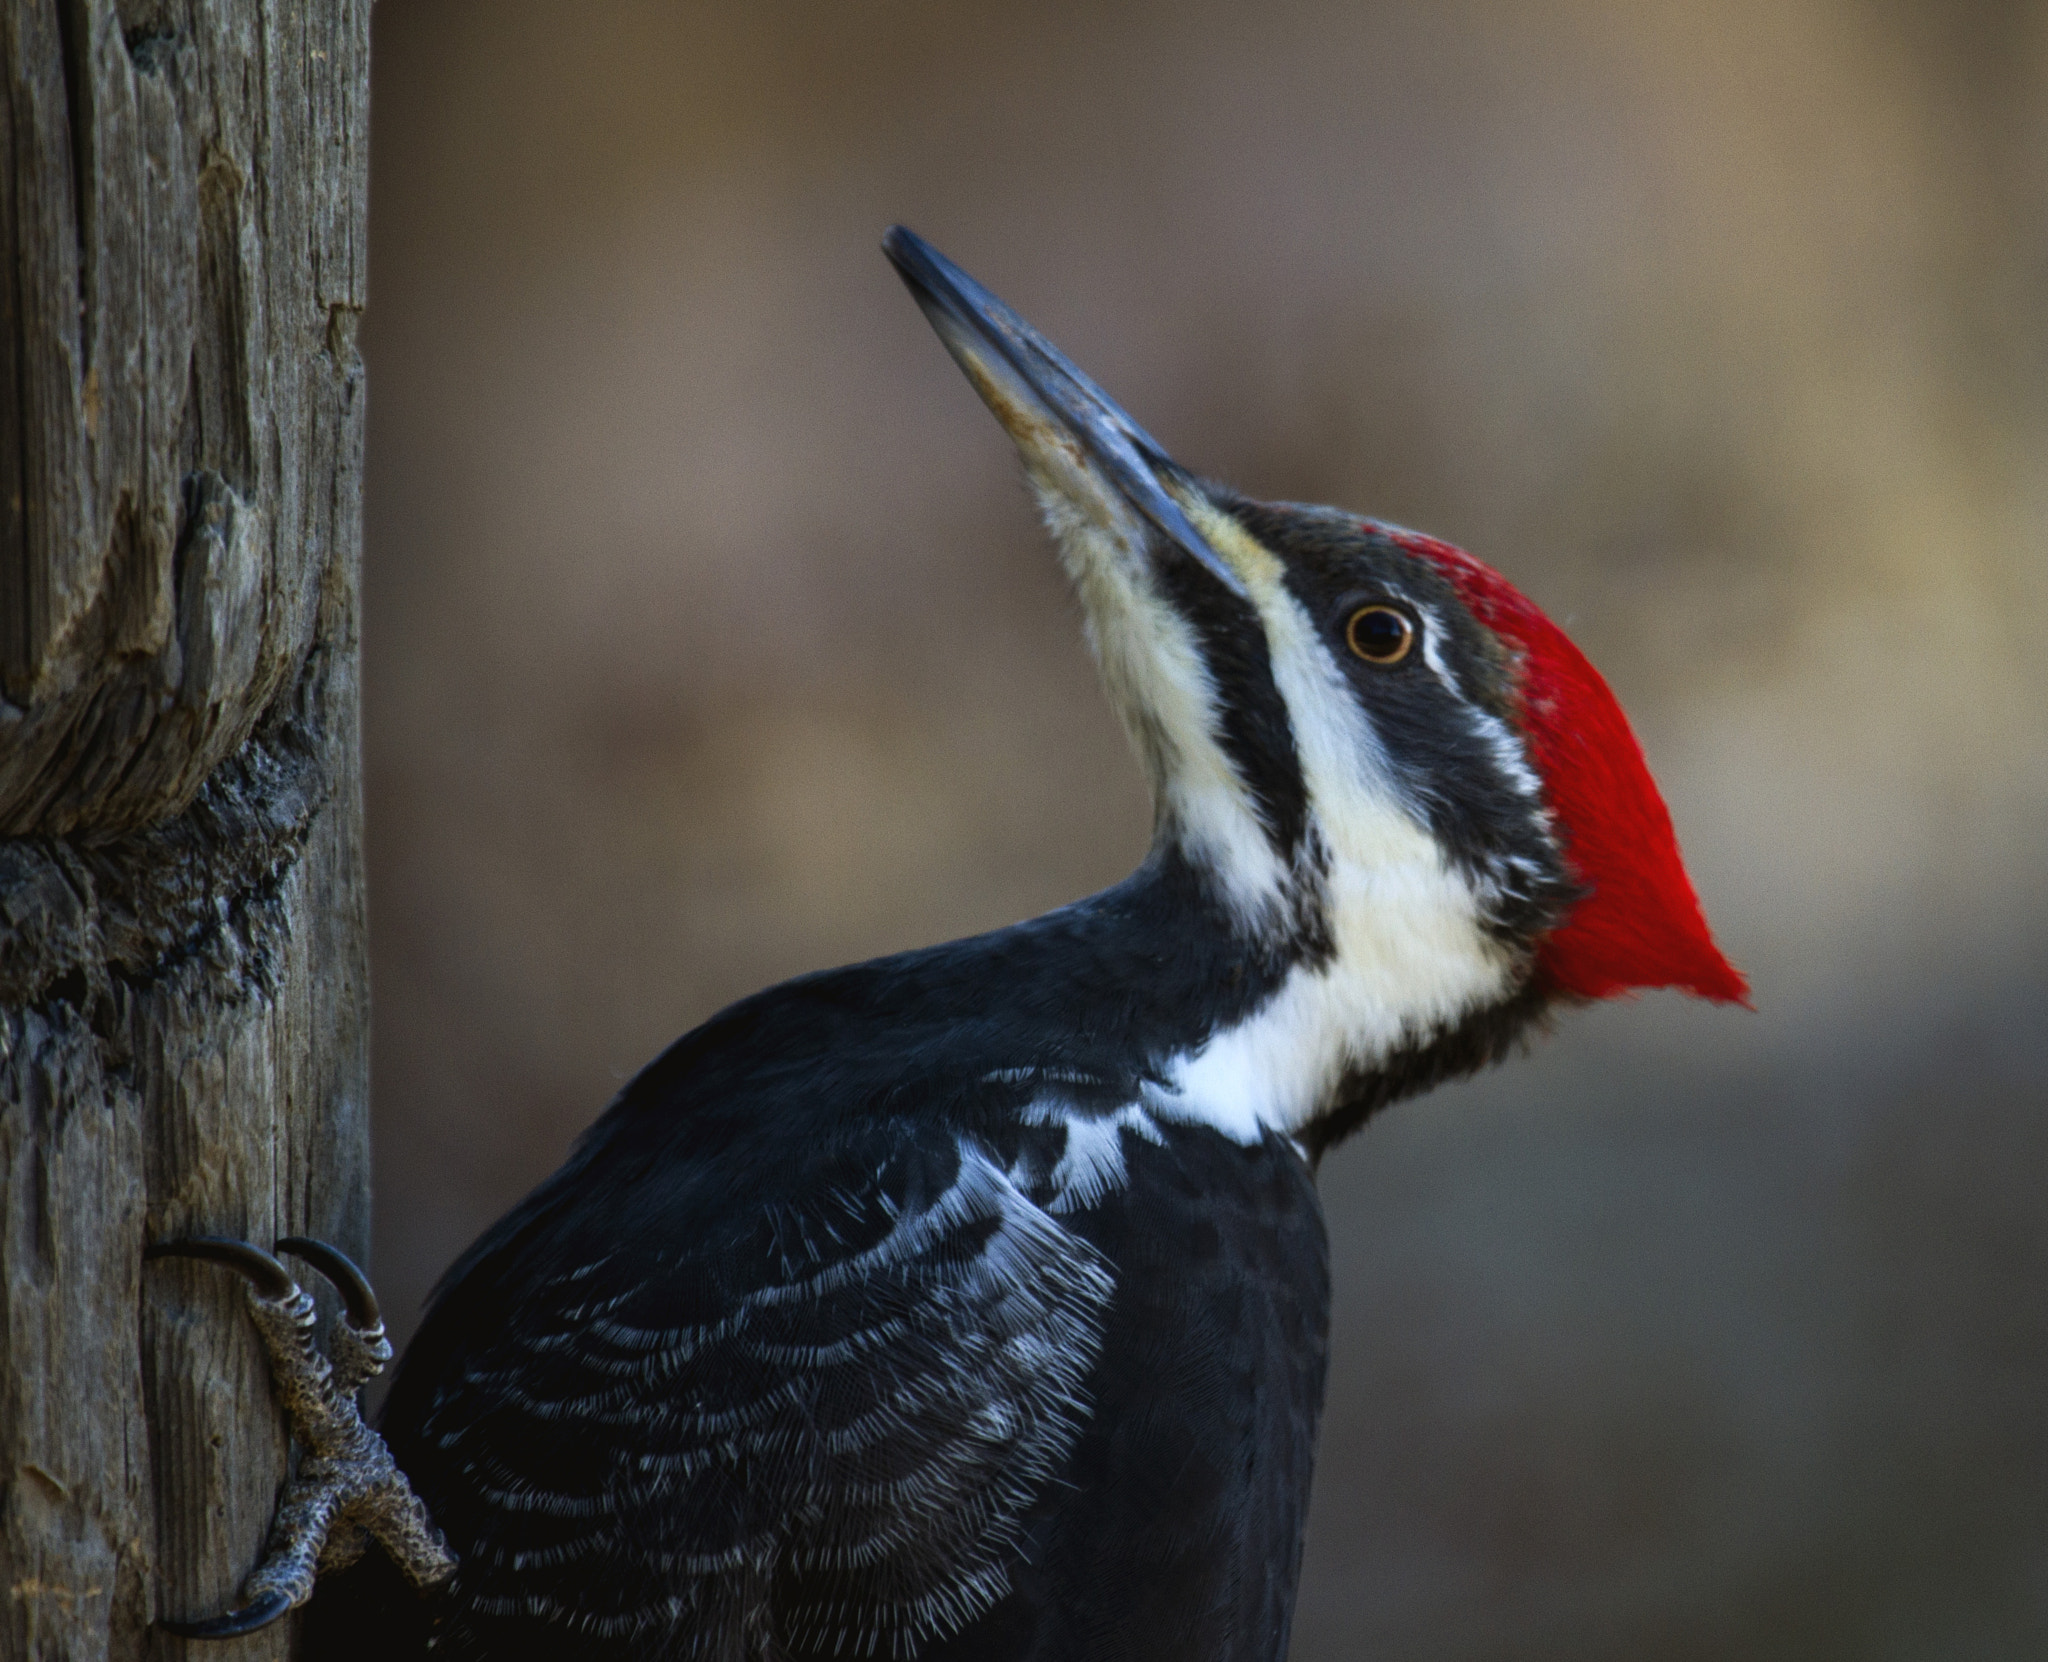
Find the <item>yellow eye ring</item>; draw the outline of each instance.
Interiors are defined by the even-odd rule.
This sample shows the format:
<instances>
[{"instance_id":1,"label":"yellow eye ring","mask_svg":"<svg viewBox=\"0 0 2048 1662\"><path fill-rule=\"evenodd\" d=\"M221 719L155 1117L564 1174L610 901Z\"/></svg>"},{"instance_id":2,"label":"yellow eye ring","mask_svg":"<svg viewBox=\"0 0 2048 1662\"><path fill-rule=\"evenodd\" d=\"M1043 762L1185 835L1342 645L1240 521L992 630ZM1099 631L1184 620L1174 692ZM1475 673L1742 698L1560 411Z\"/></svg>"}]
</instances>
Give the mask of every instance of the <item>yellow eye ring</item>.
<instances>
[{"instance_id":1,"label":"yellow eye ring","mask_svg":"<svg viewBox=\"0 0 2048 1662\"><path fill-rule=\"evenodd\" d=\"M1358 658L1378 666L1386 667L1401 663L1412 650L1417 632L1414 624L1404 612L1389 605L1369 605L1360 608L1351 615L1346 627L1346 643Z\"/></svg>"}]
</instances>

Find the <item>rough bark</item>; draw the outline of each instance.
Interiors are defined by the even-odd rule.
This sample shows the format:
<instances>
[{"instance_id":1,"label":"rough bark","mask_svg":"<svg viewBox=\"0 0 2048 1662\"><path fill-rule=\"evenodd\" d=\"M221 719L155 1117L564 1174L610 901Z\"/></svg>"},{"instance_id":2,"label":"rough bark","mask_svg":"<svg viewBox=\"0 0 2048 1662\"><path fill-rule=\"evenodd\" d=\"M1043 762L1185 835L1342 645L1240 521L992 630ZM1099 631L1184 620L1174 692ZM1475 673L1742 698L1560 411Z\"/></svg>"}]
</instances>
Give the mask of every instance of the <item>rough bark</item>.
<instances>
[{"instance_id":1,"label":"rough bark","mask_svg":"<svg viewBox=\"0 0 2048 1662\"><path fill-rule=\"evenodd\" d=\"M302 1231L361 1252L367 1229L366 985L359 841L357 615L363 384L353 341L363 298L369 0L6 0L0 7L0 1263L0 1655L123 1658L180 1651L150 1620L224 1609L259 1556L288 1451L237 1287L221 1270L142 1264L144 1241L215 1232L269 1242ZM285 1654L285 1626L234 1646L237 1659Z\"/></svg>"}]
</instances>

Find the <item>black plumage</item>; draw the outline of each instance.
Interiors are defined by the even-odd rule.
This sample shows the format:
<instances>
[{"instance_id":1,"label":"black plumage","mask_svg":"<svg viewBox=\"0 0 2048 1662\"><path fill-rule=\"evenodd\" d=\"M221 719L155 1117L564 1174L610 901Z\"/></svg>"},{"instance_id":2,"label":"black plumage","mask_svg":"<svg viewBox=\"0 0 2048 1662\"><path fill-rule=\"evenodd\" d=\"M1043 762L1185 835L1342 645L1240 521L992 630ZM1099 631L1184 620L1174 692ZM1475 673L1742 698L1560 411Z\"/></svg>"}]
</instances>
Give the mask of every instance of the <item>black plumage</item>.
<instances>
[{"instance_id":1,"label":"black plumage","mask_svg":"<svg viewBox=\"0 0 2048 1662\"><path fill-rule=\"evenodd\" d=\"M1244 1148L1210 1129L1131 1117L1147 1057L1179 1050L1268 997L1290 954L1246 949L1194 870L1169 850L1119 888L1013 930L801 979L744 1001L680 1041L629 1085L568 1163L453 1268L394 1383L381 1429L463 1563L453 1588L425 1606L377 1558L322 1585L311 1619L339 1655L401 1623L443 1656L501 1656L542 1641L555 1656L1271 1657L1284 1648L1323 1379L1327 1289L1321 1221L1305 1154L1278 1135ZM1062 1163L1091 1132L1113 1141L1120 1180L1092 1196Z\"/></svg>"},{"instance_id":2,"label":"black plumage","mask_svg":"<svg viewBox=\"0 0 2048 1662\"><path fill-rule=\"evenodd\" d=\"M1127 882L1043 917L973 939L805 977L738 1003L679 1040L629 1084L564 1165L451 1269L399 1371L382 1422L390 1449L461 1563L452 1580L419 1595L379 1552L319 1584L306 1629L313 1655L773 1662L840 1656L991 1662L1276 1662L1285 1654L1325 1375L1329 1281L1313 1168L1324 1149L1397 1098L1496 1060L1573 985L1541 972L1540 955L1599 876L1574 866L1523 732L1526 663L1479 615L1467 557L1335 510L1258 503L1193 479L1017 316L907 231L886 244L937 330L1013 437L1080 593L1105 680L1150 775L1158 816L1152 853ZM1580 956L1588 987L1653 984L1662 969ZM1627 727L1589 666L1568 692L1609 735ZM1661 810L1633 744L1601 765ZM1690 951L1713 952L1687 888L1671 912ZM1358 646L1360 609L1378 609L1383 647Z\"/></svg>"}]
</instances>

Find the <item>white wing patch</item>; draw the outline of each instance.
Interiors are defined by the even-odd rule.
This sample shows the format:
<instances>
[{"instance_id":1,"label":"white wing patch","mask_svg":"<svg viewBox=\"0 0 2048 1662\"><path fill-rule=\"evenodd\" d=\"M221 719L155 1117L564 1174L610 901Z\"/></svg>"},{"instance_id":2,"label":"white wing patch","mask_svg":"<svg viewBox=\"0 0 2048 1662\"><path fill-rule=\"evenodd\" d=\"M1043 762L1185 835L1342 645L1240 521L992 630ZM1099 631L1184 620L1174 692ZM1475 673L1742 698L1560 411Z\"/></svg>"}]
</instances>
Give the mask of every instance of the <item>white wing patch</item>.
<instances>
[{"instance_id":1,"label":"white wing patch","mask_svg":"<svg viewBox=\"0 0 2048 1662\"><path fill-rule=\"evenodd\" d=\"M1063 1153L1046 1180L1051 1193L1046 1209L1060 1215L1090 1208L1128 1182L1122 1139L1127 1130L1157 1145L1165 1141L1143 1104L1130 1103L1107 1114L1085 1112L1072 1104L1044 1098L1028 1103L1020 1116L1031 1125L1063 1125L1066 1135Z\"/></svg>"}]
</instances>

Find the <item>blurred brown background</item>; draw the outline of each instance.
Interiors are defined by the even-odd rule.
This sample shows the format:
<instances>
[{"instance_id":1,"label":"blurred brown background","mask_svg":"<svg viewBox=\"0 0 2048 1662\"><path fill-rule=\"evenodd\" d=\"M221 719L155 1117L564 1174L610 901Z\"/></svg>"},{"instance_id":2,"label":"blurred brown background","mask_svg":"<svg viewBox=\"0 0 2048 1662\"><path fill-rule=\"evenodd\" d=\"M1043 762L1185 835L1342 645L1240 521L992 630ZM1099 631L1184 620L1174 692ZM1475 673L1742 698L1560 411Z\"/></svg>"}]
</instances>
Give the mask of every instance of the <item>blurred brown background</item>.
<instances>
[{"instance_id":1,"label":"blurred brown background","mask_svg":"<svg viewBox=\"0 0 2048 1662\"><path fill-rule=\"evenodd\" d=\"M1393 1111L1325 1167L1338 1295L1331 1393L1295 1658L1964 1659L2048 1656L2048 500L2048 7L2001 3L1145 6L388 1L376 13L367 672L376 1042L377 1274L406 1321L449 1258L557 1159L629 1072L723 1002L790 973L1004 923L1116 880L1142 853L1148 814L1008 449L876 250L889 221L915 225L1042 325L1187 462L1264 495L1331 501L1433 530L1490 557L1574 631L1636 716L1722 940L1756 980L1756 1016L1653 998L1572 1018L1533 1059Z\"/></svg>"}]
</instances>

